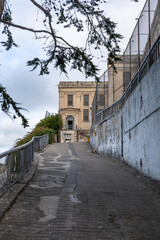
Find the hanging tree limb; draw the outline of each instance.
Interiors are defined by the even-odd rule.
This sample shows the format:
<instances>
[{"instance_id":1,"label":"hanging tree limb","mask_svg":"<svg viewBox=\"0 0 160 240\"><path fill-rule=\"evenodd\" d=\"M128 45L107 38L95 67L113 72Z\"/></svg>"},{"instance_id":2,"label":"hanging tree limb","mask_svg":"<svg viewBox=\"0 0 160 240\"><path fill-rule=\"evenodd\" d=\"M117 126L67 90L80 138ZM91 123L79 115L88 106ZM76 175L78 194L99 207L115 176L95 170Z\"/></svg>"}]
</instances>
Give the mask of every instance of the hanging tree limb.
<instances>
[{"instance_id":1,"label":"hanging tree limb","mask_svg":"<svg viewBox=\"0 0 160 240\"><path fill-rule=\"evenodd\" d=\"M109 53L110 60L113 65L117 58L117 55L120 50L118 43L121 38L120 34L115 33L115 29L116 25L110 19L105 17L104 12L98 8L98 7L101 2L105 2L105 0L92 0L88 1L70 0L55 1L49 0L45 0L40 4L38 1L32 0L29 1L44 14L44 20L43 22L46 29L44 30L39 29L39 30L13 23L12 19L8 20L2 18L2 23L9 26L14 27L32 32L38 34L37 39L41 38L40 34L44 34L43 39L47 39L44 49L48 51L46 53L47 59L40 59L36 57L34 59L27 62L27 65L32 66L34 71L38 67L40 67L40 75L49 73L48 65L53 63L54 67L59 68L63 72L67 74L67 67L69 64L72 70L76 68L82 72L88 77L94 77L97 79L98 68L93 61L93 56L89 52L91 45L95 45L96 50L102 47L106 48ZM57 26L60 24L67 28L73 27L79 32L84 30L85 23L87 23L88 29L88 34L86 48L74 46L62 37L57 35L56 32L55 25ZM82 21L80 16L84 16ZM49 35L50 42L47 40ZM80 58L78 62L76 58ZM54 21L52 20L54 15Z\"/></svg>"},{"instance_id":2,"label":"hanging tree limb","mask_svg":"<svg viewBox=\"0 0 160 240\"><path fill-rule=\"evenodd\" d=\"M0 83L0 102L1 110L8 115L13 119L17 118L18 117L21 119L22 123L22 124L24 128L29 126L28 121L21 112L22 110L26 110L25 109L20 107L19 104L14 101L9 95L6 91L6 89ZM7 40L6 42L2 42L2 45L6 47L6 50L8 50L13 46L17 46L14 42L12 36L12 35L7 25L4 25L4 29L2 33L3 33L7 35ZM4 10L4 9L7 10L7 7L5 4L6 3L5 0L1 0L0 3L0 23L4 22L3 21L2 18L2 14ZM10 13L10 11L8 10L5 17L8 21L7 23L10 22L11 18L9 17ZM11 116L11 114L10 111L11 107L14 112ZM5 8L6 7L6 9Z\"/></svg>"},{"instance_id":3,"label":"hanging tree limb","mask_svg":"<svg viewBox=\"0 0 160 240\"><path fill-rule=\"evenodd\" d=\"M77 69L82 72L88 77L93 77L98 81L98 69L93 60L94 58L90 47L93 47L101 52L105 50L108 54L109 64L114 67L114 63L119 60L118 55L120 50L119 46L119 42L122 36L115 31L116 25L110 18L106 17L104 11L99 8L101 3L106 3L105 0L46 0L39 1L37 0L29 0L38 10L42 12L44 17L42 23L45 29L35 29L31 27L27 27L17 23L12 20L11 11L10 7L7 3L8 0L0 0L0 20L1 24L4 28L2 33L6 35L7 40L0 43L8 50L14 46L17 46L13 39L10 27L13 27L22 30L32 32L36 35L36 39L43 40L43 48L46 53L46 59L40 59L37 57L27 62L27 65L32 67L32 71L40 67L40 75L49 74L49 65L52 64L55 68L59 68L61 72L67 74L67 68L69 65L71 69ZM85 47L79 47L70 43L63 36L57 34L57 29L60 24L65 28L75 28L79 32L83 32L87 25L86 42ZM9 100L8 104L15 106L13 102ZM6 96L1 93L2 98ZM17 108L18 112L22 108ZM132 0L136 2L138 0Z\"/></svg>"},{"instance_id":4,"label":"hanging tree limb","mask_svg":"<svg viewBox=\"0 0 160 240\"><path fill-rule=\"evenodd\" d=\"M24 127L28 127L29 125L28 126L28 121L23 115L22 113L21 115L21 110L26 110L18 106L20 105L14 101L9 95L10 94L7 94L6 90L0 83L0 98L1 110L8 115L13 119L18 118L15 116L17 116L22 119L22 124ZM14 113L12 117L10 113L10 111L9 113L10 107L12 107L15 113L15 115Z\"/></svg>"}]
</instances>

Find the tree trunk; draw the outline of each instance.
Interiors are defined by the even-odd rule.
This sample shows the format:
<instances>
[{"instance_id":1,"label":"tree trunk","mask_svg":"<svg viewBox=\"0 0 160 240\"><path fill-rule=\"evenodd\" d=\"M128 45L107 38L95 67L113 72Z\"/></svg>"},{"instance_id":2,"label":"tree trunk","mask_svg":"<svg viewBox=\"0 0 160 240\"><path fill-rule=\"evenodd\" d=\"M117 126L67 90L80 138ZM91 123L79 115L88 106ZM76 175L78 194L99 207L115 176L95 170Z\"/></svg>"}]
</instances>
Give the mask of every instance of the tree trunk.
<instances>
[{"instance_id":1,"label":"tree trunk","mask_svg":"<svg viewBox=\"0 0 160 240\"><path fill-rule=\"evenodd\" d=\"M2 16L2 15L4 7L5 0L0 0L0 21Z\"/></svg>"}]
</instances>

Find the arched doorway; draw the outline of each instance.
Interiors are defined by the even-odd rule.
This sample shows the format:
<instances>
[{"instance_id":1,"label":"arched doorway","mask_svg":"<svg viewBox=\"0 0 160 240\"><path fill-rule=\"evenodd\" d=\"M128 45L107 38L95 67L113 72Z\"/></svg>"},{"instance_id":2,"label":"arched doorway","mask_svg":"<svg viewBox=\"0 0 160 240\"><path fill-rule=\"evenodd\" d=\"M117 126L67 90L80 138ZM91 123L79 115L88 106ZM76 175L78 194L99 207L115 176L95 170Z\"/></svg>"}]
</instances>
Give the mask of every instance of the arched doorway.
<instances>
[{"instance_id":1,"label":"arched doorway","mask_svg":"<svg viewBox=\"0 0 160 240\"><path fill-rule=\"evenodd\" d=\"M66 129L70 129L70 130L74 129L74 117L72 116L67 116L66 119Z\"/></svg>"}]
</instances>

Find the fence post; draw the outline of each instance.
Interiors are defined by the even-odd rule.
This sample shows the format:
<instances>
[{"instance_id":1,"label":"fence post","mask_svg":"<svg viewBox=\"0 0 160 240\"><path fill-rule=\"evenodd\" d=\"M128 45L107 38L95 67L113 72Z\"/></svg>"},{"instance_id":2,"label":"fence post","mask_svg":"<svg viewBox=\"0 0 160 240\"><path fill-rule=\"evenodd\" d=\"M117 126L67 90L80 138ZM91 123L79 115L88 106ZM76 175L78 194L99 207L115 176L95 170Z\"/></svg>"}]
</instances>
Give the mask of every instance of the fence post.
<instances>
[{"instance_id":1,"label":"fence post","mask_svg":"<svg viewBox=\"0 0 160 240\"><path fill-rule=\"evenodd\" d=\"M101 123L103 120L103 110L101 113Z\"/></svg>"},{"instance_id":2,"label":"fence post","mask_svg":"<svg viewBox=\"0 0 160 240\"><path fill-rule=\"evenodd\" d=\"M9 190L11 183L11 174L12 160L12 153L8 155L7 164L7 187Z\"/></svg>"},{"instance_id":3,"label":"fence post","mask_svg":"<svg viewBox=\"0 0 160 240\"><path fill-rule=\"evenodd\" d=\"M32 151L31 149L32 153L32 161L33 163L34 153L34 140L31 144Z\"/></svg>"},{"instance_id":4,"label":"fence post","mask_svg":"<svg viewBox=\"0 0 160 240\"><path fill-rule=\"evenodd\" d=\"M20 176L22 177L23 176L23 172L24 160L24 150L22 150L24 149L20 150Z\"/></svg>"}]
</instances>

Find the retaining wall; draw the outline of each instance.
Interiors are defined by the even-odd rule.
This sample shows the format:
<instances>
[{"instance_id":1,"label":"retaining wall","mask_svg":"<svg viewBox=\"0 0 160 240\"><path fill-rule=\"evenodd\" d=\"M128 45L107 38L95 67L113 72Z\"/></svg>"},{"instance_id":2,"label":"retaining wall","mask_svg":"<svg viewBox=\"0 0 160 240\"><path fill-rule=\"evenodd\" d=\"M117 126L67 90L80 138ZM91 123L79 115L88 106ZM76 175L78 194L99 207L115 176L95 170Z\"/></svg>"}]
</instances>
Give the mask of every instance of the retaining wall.
<instances>
[{"instance_id":1,"label":"retaining wall","mask_svg":"<svg viewBox=\"0 0 160 240\"><path fill-rule=\"evenodd\" d=\"M90 143L93 149L99 153L104 155L108 155L122 159L130 165L138 170L142 172L146 175L152 178L160 181L160 57L151 67L149 72L147 73L128 98L120 110L116 112L112 115L106 120L97 125L91 127Z\"/></svg>"}]
</instances>

